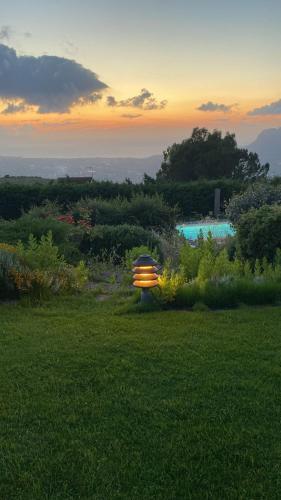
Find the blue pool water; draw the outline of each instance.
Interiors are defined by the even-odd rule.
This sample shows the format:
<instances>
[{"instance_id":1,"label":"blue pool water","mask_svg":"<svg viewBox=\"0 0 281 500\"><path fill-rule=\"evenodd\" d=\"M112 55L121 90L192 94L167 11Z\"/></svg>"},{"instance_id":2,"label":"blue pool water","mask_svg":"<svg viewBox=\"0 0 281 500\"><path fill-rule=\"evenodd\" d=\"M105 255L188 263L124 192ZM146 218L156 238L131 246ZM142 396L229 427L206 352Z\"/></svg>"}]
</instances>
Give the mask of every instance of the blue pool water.
<instances>
[{"instance_id":1,"label":"blue pool water","mask_svg":"<svg viewBox=\"0 0 281 500\"><path fill-rule=\"evenodd\" d=\"M201 229L202 230L204 238L207 238L209 232L211 232L214 238L225 238L228 236L232 236L236 233L234 229L229 222L222 222L220 223L198 223L186 225L178 225L177 228L180 233L183 234L186 239L191 240L196 240Z\"/></svg>"}]
</instances>

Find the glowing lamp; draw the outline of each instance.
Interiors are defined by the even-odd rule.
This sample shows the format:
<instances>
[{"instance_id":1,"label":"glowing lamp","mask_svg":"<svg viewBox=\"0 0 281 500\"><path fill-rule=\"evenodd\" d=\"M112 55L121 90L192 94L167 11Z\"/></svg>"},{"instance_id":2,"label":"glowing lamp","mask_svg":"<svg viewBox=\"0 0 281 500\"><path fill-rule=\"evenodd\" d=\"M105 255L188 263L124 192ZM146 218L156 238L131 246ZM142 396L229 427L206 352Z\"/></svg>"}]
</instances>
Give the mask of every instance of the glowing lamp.
<instances>
[{"instance_id":1,"label":"glowing lamp","mask_svg":"<svg viewBox=\"0 0 281 500\"><path fill-rule=\"evenodd\" d=\"M160 268L159 264L149 255L141 255L137 260L133 262L133 281L133 285L138 288L141 288L141 301L146 302L151 300L151 296L149 293L149 289L154 287L158 285L158 272Z\"/></svg>"}]
</instances>

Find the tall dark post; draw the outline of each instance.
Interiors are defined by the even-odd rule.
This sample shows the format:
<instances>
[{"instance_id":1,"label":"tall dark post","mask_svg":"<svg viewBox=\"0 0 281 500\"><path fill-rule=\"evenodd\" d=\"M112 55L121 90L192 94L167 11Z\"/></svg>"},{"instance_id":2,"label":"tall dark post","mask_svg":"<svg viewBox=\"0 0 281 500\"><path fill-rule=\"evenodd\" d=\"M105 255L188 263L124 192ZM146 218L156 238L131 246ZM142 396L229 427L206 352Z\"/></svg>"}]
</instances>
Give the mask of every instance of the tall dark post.
<instances>
[{"instance_id":1,"label":"tall dark post","mask_svg":"<svg viewBox=\"0 0 281 500\"><path fill-rule=\"evenodd\" d=\"M216 188L215 190L214 197L214 215L216 218L218 217L220 213L221 199L221 190L220 188Z\"/></svg>"}]
</instances>

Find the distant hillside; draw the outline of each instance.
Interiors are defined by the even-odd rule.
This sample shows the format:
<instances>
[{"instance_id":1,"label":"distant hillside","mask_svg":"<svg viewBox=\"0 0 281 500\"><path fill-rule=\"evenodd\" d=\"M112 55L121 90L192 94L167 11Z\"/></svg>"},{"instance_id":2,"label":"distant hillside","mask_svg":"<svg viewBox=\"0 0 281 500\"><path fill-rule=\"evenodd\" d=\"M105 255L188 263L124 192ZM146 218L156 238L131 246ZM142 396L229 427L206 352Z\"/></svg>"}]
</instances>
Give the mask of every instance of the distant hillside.
<instances>
[{"instance_id":1,"label":"distant hillside","mask_svg":"<svg viewBox=\"0 0 281 500\"><path fill-rule=\"evenodd\" d=\"M281 128L270 128L262 131L254 142L248 146L249 150L258 153L260 158L263 163L269 162L271 166L270 173L272 175L281 175Z\"/></svg>"},{"instance_id":2,"label":"distant hillside","mask_svg":"<svg viewBox=\"0 0 281 500\"><path fill-rule=\"evenodd\" d=\"M120 182L128 178L133 182L140 182L143 178L144 172L153 177L160 168L162 158L159 154L145 158L75 158L69 159L65 158L33 158L11 157L0 157L0 178L6 175L15 176L22 176L41 177L51 179L67 176L89 176L93 175L96 180L110 180Z\"/></svg>"}]
</instances>

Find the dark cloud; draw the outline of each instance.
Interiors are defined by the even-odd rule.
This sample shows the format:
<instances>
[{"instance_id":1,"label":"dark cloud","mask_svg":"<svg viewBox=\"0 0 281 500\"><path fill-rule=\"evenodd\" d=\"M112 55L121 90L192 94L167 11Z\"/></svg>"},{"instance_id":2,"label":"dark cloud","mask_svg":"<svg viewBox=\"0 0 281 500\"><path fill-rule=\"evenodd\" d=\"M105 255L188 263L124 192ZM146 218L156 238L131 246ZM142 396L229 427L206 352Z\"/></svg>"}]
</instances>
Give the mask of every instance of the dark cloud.
<instances>
[{"instance_id":1,"label":"dark cloud","mask_svg":"<svg viewBox=\"0 0 281 500\"><path fill-rule=\"evenodd\" d=\"M108 96L107 98L107 102L108 106L113 107L118 106L118 102L116 100L114 96Z\"/></svg>"},{"instance_id":2,"label":"dark cloud","mask_svg":"<svg viewBox=\"0 0 281 500\"><path fill-rule=\"evenodd\" d=\"M94 93L90 95L82 98L79 100L79 104L93 104L102 99L102 95L98 93Z\"/></svg>"},{"instance_id":3,"label":"dark cloud","mask_svg":"<svg viewBox=\"0 0 281 500\"><path fill-rule=\"evenodd\" d=\"M18 103L8 102L6 108L0 113L5 115L9 114L13 114L27 111L28 107L27 105L22 102Z\"/></svg>"},{"instance_id":4,"label":"dark cloud","mask_svg":"<svg viewBox=\"0 0 281 500\"><path fill-rule=\"evenodd\" d=\"M62 113L67 113L73 105L83 102L95 102L100 92L107 88L106 84L100 81L95 73L73 60L60 57L45 55L39 57L27 56L18 56L15 50L0 43L0 99L7 101L20 100L23 104L37 107L37 113L49 113L53 112Z\"/></svg>"},{"instance_id":5,"label":"dark cloud","mask_svg":"<svg viewBox=\"0 0 281 500\"><path fill-rule=\"evenodd\" d=\"M158 101L151 92L146 89L142 89L139 95L123 100L117 101L114 96L107 96L107 102L108 106L113 107L129 107L141 109L145 110L149 110L164 109L167 104L167 100Z\"/></svg>"},{"instance_id":6,"label":"dark cloud","mask_svg":"<svg viewBox=\"0 0 281 500\"><path fill-rule=\"evenodd\" d=\"M12 28L10 26L6 25L5 25L0 28L0 40L5 41L9 41L11 37L12 33Z\"/></svg>"},{"instance_id":7,"label":"dark cloud","mask_svg":"<svg viewBox=\"0 0 281 500\"><path fill-rule=\"evenodd\" d=\"M220 104L209 101L210 102L204 103L197 108L198 110L206 112L214 112L218 111L226 113L231 111L231 109L236 105L230 105Z\"/></svg>"},{"instance_id":8,"label":"dark cloud","mask_svg":"<svg viewBox=\"0 0 281 500\"><path fill-rule=\"evenodd\" d=\"M32 33L28 32L26 32L23 34L25 38L31 38L32 37Z\"/></svg>"},{"instance_id":9,"label":"dark cloud","mask_svg":"<svg viewBox=\"0 0 281 500\"><path fill-rule=\"evenodd\" d=\"M277 101L276 101L264 106L257 108L253 109L247 114L251 116L270 115L281 115L281 99Z\"/></svg>"},{"instance_id":10,"label":"dark cloud","mask_svg":"<svg viewBox=\"0 0 281 500\"><path fill-rule=\"evenodd\" d=\"M136 119L142 116L142 114L133 114L127 113L129 114L125 114L121 115L123 118L130 119Z\"/></svg>"}]
</instances>

